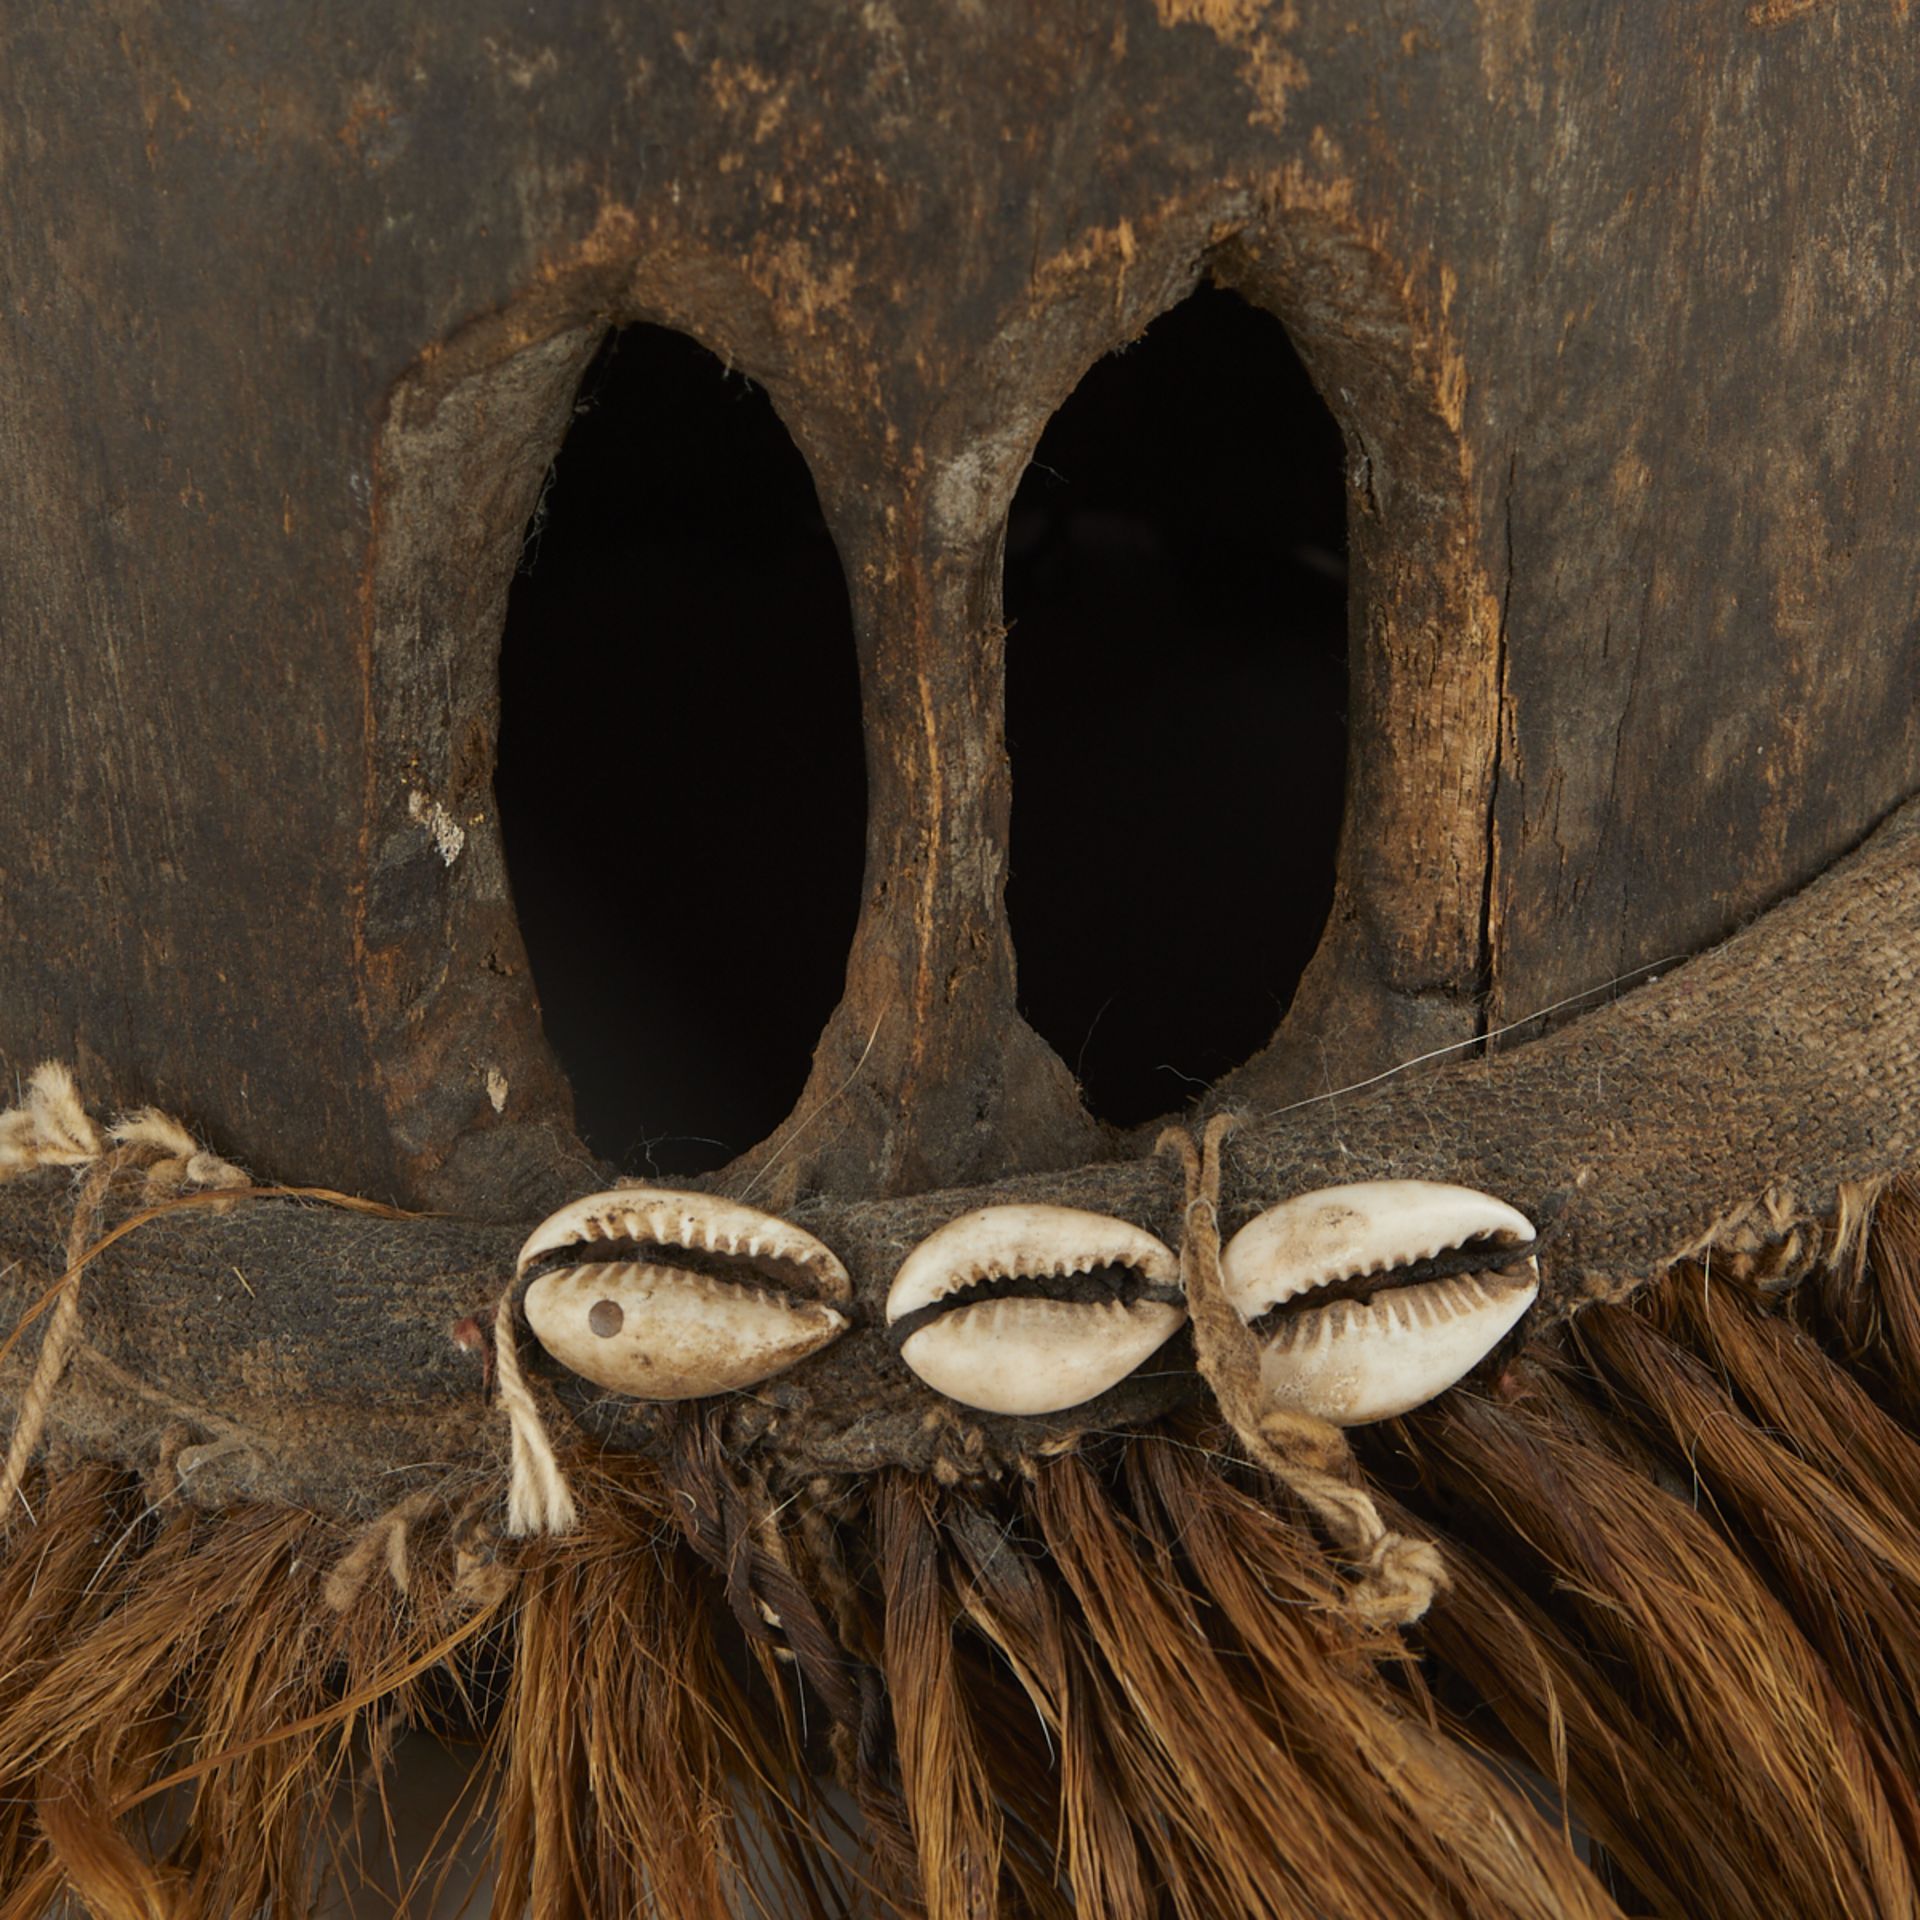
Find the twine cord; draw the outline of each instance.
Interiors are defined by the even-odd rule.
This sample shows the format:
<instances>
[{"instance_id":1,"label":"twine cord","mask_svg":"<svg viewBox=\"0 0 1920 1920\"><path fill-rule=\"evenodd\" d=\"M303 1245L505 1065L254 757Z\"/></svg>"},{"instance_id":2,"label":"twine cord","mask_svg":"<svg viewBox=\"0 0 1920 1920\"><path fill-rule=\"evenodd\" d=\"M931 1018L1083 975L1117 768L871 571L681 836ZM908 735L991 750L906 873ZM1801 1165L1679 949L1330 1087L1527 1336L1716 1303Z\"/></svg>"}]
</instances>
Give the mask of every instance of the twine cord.
<instances>
[{"instance_id":1,"label":"twine cord","mask_svg":"<svg viewBox=\"0 0 1920 1920\"><path fill-rule=\"evenodd\" d=\"M89 1241L101 1201L116 1174L126 1163L125 1150L116 1150L99 1157L81 1189L68 1236L65 1278L42 1340L33 1372L24 1391L0 1479L0 1519L4 1517L18 1494L49 1419L53 1397L79 1335L80 1292L76 1267Z\"/></svg>"},{"instance_id":2,"label":"twine cord","mask_svg":"<svg viewBox=\"0 0 1920 1920\"><path fill-rule=\"evenodd\" d=\"M51 1061L33 1071L23 1102L0 1113L0 1180L14 1179L49 1166L87 1168L70 1225L58 1297L41 1342L35 1366L23 1396L0 1476L0 1519L4 1519L22 1487L30 1463L45 1434L55 1393L80 1335L80 1277L96 1249L92 1244L98 1214L115 1179L122 1171L144 1166L147 1197L162 1198L191 1189L247 1187L250 1177L203 1146L178 1121L150 1107L120 1118L102 1135L84 1107L69 1068Z\"/></svg>"},{"instance_id":3,"label":"twine cord","mask_svg":"<svg viewBox=\"0 0 1920 1920\"><path fill-rule=\"evenodd\" d=\"M514 1316L514 1297L511 1289L500 1298L494 1325L497 1398L509 1422L511 1459L507 1532L514 1537L569 1532L577 1523L577 1509L519 1361Z\"/></svg>"},{"instance_id":4,"label":"twine cord","mask_svg":"<svg viewBox=\"0 0 1920 1920\"><path fill-rule=\"evenodd\" d=\"M49 1059L27 1080L27 1098L0 1115L0 1181L11 1181L45 1167L87 1167L67 1234L67 1266L60 1278L60 1296L46 1327L0 1472L0 1519L7 1517L45 1433L61 1378L81 1336L81 1274L92 1256L94 1227L115 1177L131 1167L146 1167L146 1193L154 1199L195 1187L247 1187L247 1174L201 1145L178 1121L151 1106L116 1120L103 1137L87 1112L70 1070Z\"/></svg>"},{"instance_id":5,"label":"twine cord","mask_svg":"<svg viewBox=\"0 0 1920 1920\"><path fill-rule=\"evenodd\" d=\"M55 1393L80 1337L80 1276L101 1247L93 1243L98 1216L114 1180L123 1172L143 1168L145 1198L157 1201L195 1189L249 1189L249 1176L202 1145L179 1120L151 1106L121 1116L103 1132L87 1112L69 1068L50 1061L35 1069L19 1104L0 1112L0 1182L52 1167L86 1169L68 1234L65 1269L0 1472L0 1519L10 1510L46 1430ZM511 1447L508 1530L513 1535L568 1532L577 1522L576 1508L519 1362L510 1293L502 1298L494 1324L499 1401L510 1423ZM395 1586L406 1591L405 1522L409 1515L384 1516L365 1540L365 1564L351 1548L336 1571L342 1606L358 1591L375 1556L385 1551Z\"/></svg>"},{"instance_id":6,"label":"twine cord","mask_svg":"<svg viewBox=\"0 0 1920 1920\"><path fill-rule=\"evenodd\" d=\"M1312 1512L1358 1574L1348 1599L1355 1613L1370 1626L1405 1625L1421 1619L1448 1578L1437 1548L1387 1529L1371 1496L1359 1482L1357 1465L1342 1430L1314 1415L1270 1407L1261 1386L1259 1346L1227 1296L1220 1266L1219 1194L1221 1145L1236 1122L1223 1113L1210 1119L1199 1149L1183 1129L1167 1129L1155 1149L1178 1156L1185 1172L1187 1193L1180 1259L1198 1367L1251 1460L1286 1485Z\"/></svg>"}]
</instances>

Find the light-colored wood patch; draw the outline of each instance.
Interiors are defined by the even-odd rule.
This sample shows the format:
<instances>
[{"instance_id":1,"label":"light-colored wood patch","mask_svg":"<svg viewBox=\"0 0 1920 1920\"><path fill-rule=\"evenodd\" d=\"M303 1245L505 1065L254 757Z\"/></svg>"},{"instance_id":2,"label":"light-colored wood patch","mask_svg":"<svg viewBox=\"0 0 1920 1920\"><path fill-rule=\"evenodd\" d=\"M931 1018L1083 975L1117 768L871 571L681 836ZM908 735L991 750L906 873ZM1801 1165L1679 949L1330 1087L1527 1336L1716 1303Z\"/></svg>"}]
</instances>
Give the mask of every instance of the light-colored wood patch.
<instances>
[{"instance_id":1,"label":"light-colored wood patch","mask_svg":"<svg viewBox=\"0 0 1920 1920\"><path fill-rule=\"evenodd\" d=\"M1256 103L1248 120L1276 131L1283 125L1287 98L1306 84L1308 74L1303 62L1283 40L1298 26L1298 13L1290 0L1273 5L1271 0L1154 0L1161 23L1170 28L1186 25L1200 25L1241 56L1243 78Z\"/></svg>"}]
</instances>

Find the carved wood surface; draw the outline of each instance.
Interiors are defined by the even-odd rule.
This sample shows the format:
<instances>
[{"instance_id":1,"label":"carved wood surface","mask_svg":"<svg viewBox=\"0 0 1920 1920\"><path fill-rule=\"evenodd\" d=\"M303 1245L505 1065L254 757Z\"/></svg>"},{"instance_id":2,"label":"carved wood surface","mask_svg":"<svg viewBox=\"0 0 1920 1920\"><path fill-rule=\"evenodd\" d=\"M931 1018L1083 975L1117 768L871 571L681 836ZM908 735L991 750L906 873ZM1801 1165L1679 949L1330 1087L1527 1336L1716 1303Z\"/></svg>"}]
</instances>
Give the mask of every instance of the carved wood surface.
<instances>
[{"instance_id":1,"label":"carved wood surface","mask_svg":"<svg viewBox=\"0 0 1920 1920\"><path fill-rule=\"evenodd\" d=\"M492 811L493 659L508 580L582 368L606 326L647 317L687 330L766 386L809 463L848 574L863 677L872 804L866 899L842 1002L795 1112L838 1099L840 1125L757 1151L790 1193L893 1194L1078 1163L1108 1149L1056 1057L1020 1021L1001 893L1009 793L1000 719L999 545L1006 506L1043 424L1086 368L1211 273L1283 318L1348 438L1353 559L1353 746L1339 894L1325 944L1277 1041L1227 1096L1278 1105L1714 940L1824 867L1920 783L1916 188L1909 129L1920 64L1904 7L1487 5L1465 14L1144 0L1094 10L792 6L355 4L314 17L278 9L15 9L0 21L0 440L11 482L0 495L0 1052L14 1069L68 1056L100 1096L181 1107L261 1171L508 1220L588 1182L521 955ZM1184 900L1171 873L1150 877L1171 938L1215 938L1225 902Z\"/></svg>"},{"instance_id":2,"label":"carved wood surface","mask_svg":"<svg viewBox=\"0 0 1920 1920\"><path fill-rule=\"evenodd\" d=\"M1679 1260L1711 1251L1717 1269L1787 1275L1806 1265L1888 1177L1920 1156L1920 803L1913 804L1839 868L1718 950L1530 1045L1272 1115L1250 1110L1226 1150L1222 1222L1230 1232L1263 1207L1308 1188L1387 1176L1459 1180L1513 1201L1542 1227L1543 1300L1514 1337L1529 1338L1592 1297L1618 1298ZM170 1434L194 1499L272 1498L351 1515L379 1511L414 1486L484 1490L502 1469L505 1426L487 1398L483 1338L525 1228L428 1218L390 1219L263 1199L221 1214L190 1206L138 1225L84 1271L84 1346L54 1404L54 1433L66 1448L146 1466ZM1024 1421L976 1415L935 1396L895 1356L883 1325L886 1288L909 1248L950 1218L981 1202L1046 1199L1122 1216L1178 1241L1183 1188L1168 1158L1141 1158L1004 1182L984 1190L854 1202L818 1197L796 1215L842 1257L855 1280L855 1327L836 1344L752 1392L662 1409L601 1393L542 1359L538 1363L585 1432L639 1448L669 1448L681 1422L716 1420L734 1456L796 1480L892 1465L997 1472L1077 1434L1121 1430L1201 1391L1183 1335L1137 1375L1083 1408ZM62 1260L73 1193L66 1179L43 1173L0 1189L0 1325L12 1325L45 1293ZM0 1392L16 1397L32 1359L32 1335L0 1367Z\"/></svg>"}]
</instances>

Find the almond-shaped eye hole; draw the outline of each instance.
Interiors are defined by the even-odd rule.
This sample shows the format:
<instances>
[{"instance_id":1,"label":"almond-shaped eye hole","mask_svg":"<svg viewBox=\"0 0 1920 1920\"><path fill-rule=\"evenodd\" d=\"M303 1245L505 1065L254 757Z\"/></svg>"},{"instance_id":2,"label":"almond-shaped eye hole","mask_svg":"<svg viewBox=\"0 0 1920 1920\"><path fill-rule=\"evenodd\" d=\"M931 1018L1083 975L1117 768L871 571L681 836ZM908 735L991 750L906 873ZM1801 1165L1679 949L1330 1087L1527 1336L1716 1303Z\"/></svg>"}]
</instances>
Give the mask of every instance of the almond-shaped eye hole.
<instances>
[{"instance_id":1,"label":"almond-shaped eye hole","mask_svg":"<svg viewBox=\"0 0 1920 1920\"><path fill-rule=\"evenodd\" d=\"M1166 1113L1193 1080L1214 1081L1264 1047L1321 939L1333 897L1348 755L1347 455L1342 433L1276 317L1220 286L1202 286L1088 371L1048 424L1010 508L1006 547L1006 705L1013 783L1006 899L1023 1015L1067 1062L1099 1119L1128 1127ZM1168 941L1159 916L1138 910L1140 873L1173 867L1197 896L1235 899L1231 941ZM1177 608L1179 645L1167 645L1167 622Z\"/></svg>"},{"instance_id":2,"label":"almond-shaped eye hole","mask_svg":"<svg viewBox=\"0 0 1920 1920\"><path fill-rule=\"evenodd\" d=\"M567 1368L612 1391L654 1401L691 1399L758 1385L836 1340L846 1330L852 1285L843 1264L822 1242L786 1221L747 1206L701 1194L636 1187L588 1196L549 1216L522 1247L517 1272L538 1269L523 1298L527 1321L543 1347Z\"/></svg>"},{"instance_id":3,"label":"almond-shaped eye hole","mask_svg":"<svg viewBox=\"0 0 1920 1920\"><path fill-rule=\"evenodd\" d=\"M761 385L686 334L640 321L608 333L584 374L559 447L548 446L537 506L499 552L513 581L499 642L497 808L513 906L540 1004L540 1026L569 1082L582 1139L607 1159L633 1164L640 1141L666 1181L718 1166L773 1131L801 1096L815 1043L840 997L862 896L867 802L857 649L844 572L806 461ZM684 930L738 910L737 874L752 870L752 912L781 933L777 966L750 940L690 942ZM634 843L635 796L655 841L699 844L700 858L668 861ZM529 348L520 380L532 388L554 349ZM493 485L456 523L496 509ZM482 411L507 412L506 393ZM470 677L492 683L478 658Z\"/></svg>"},{"instance_id":4,"label":"almond-shaped eye hole","mask_svg":"<svg viewBox=\"0 0 1920 1920\"><path fill-rule=\"evenodd\" d=\"M1408 1411L1451 1387L1491 1352L1539 1293L1534 1229L1524 1214L1491 1196L1464 1187L1420 1181L1355 1183L1299 1195L1259 1215L1229 1241L1221 1259L1227 1295L1260 1342L1262 1384L1272 1406L1316 1415L1338 1425L1358 1425Z\"/></svg>"},{"instance_id":5,"label":"almond-shaped eye hole","mask_svg":"<svg viewBox=\"0 0 1920 1920\"><path fill-rule=\"evenodd\" d=\"M1158 1238L1127 1222L1080 1210L1034 1204L981 1208L949 1222L908 1254L889 1290L886 1315L904 1361L930 1387L961 1404L991 1413L1037 1416L1088 1402L1139 1368L1186 1318L1176 1257Z\"/></svg>"}]
</instances>

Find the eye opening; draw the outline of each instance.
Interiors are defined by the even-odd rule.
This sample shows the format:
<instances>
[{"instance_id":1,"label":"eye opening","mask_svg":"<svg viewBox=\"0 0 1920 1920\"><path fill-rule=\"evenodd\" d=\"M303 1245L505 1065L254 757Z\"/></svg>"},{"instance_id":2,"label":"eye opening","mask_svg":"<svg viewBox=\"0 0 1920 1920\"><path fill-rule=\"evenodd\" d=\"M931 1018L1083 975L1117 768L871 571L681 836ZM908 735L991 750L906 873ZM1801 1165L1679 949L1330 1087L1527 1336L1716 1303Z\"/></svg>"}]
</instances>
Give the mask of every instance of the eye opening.
<instances>
[{"instance_id":1,"label":"eye opening","mask_svg":"<svg viewBox=\"0 0 1920 1920\"><path fill-rule=\"evenodd\" d=\"M1346 778L1347 626L1345 451L1340 431L1276 318L1225 290L1206 285L1087 373L1044 432L1010 514L1007 540L1008 720L1015 793L1008 896L1023 1012L1073 1070L1101 1119L1134 1125L1176 1107L1267 1043L1320 939L1332 898Z\"/></svg>"},{"instance_id":2,"label":"eye opening","mask_svg":"<svg viewBox=\"0 0 1920 1920\"><path fill-rule=\"evenodd\" d=\"M501 718L495 781L507 870L548 1037L571 1083L580 1136L607 1159L637 1172L696 1173L718 1167L774 1129L804 1083L813 1046L839 995L859 897L865 830L865 783L855 655L843 573L804 462L763 390L685 335L641 323L608 334L581 383L570 428L529 523L500 648Z\"/></svg>"}]
</instances>

